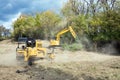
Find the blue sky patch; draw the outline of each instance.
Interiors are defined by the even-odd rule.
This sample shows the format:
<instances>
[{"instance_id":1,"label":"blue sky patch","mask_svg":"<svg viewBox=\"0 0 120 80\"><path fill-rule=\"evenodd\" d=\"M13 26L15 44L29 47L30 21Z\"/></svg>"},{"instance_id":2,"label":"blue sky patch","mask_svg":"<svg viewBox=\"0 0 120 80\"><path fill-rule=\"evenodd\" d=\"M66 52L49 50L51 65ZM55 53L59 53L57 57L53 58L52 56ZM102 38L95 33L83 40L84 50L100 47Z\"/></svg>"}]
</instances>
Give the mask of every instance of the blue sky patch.
<instances>
[{"instance_id":1,"label":"blue sky patch","mask_svg":"<svg viewBox=\"0 0 120 80\"><path fill-rule=\"evenodd\" d=\"M3 25L7 28L11 28L11 26L15 19L16 20L22 13L31 14L38 12L40 12L48 10L53 10L51 11L59 12L62 6L67 0L0 0L0 25Z\"/></svg>"}]
</instances>

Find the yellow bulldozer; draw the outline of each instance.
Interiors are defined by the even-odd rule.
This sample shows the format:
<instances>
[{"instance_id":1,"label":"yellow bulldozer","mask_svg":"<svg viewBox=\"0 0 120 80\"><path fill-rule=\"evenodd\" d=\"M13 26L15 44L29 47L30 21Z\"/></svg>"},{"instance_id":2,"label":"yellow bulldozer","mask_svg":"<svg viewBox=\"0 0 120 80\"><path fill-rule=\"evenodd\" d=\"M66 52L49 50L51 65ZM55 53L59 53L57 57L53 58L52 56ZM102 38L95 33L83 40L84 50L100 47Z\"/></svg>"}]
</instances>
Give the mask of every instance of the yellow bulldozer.
<instances>
[{"instance_id":1,"label":"yellow bulldozer","mask_svg":"<svg viewBox=\"0 0 120 80\"><path fill-rule=\"evenodd\" d=\"M19 38L18 41L18 45L16 49L16 58L18 59L20 55L24 57L24 61L28 61L28 65L32 65L32 60L34 57L37 58L45 58L47 56L52 59L56 56L54 54L54 50L53 48L52 53L51 51L49 55L47 51L46 53L46 49L48 48L43 48L42 44L43 44L40 40L36 40L32 38ZM76 38L76 35L74 31L70 25L69 27L62 30L57 33L56 38L55 40L51 39L50 42L50 46L55 47L55 46L59 46L60 44L60 36L64 34L65 33L70 31L74 38Z\"/></svg>"},{"instance_id":2,"label":"yellow bulldozer","mask_svg":"<svg viewBox=\"0 0 120 80\"><path fill-rule=\"evenodd\" d=\"M41 58L45 58L46 56L46 48L43 48L42 46L42 42L40 40L36 40L32 38L19 38L18 41L18 45L16 49L16 56L17 60L20 56L23 56L24 57L24 61L28 61L28 64L31 65L32 65L32 58L36 57Z\"/></svg>"}]
</instances>

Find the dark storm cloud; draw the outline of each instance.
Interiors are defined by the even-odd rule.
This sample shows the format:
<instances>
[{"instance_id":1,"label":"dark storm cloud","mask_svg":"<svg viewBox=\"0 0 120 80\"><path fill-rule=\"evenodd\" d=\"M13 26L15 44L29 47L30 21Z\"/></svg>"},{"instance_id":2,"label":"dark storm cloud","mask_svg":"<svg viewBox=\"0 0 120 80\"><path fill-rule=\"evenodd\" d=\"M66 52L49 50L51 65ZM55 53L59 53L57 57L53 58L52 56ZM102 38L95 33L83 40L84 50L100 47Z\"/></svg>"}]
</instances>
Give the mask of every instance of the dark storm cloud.
<instances>
[{"instance_id":1,"label":"dark storm cloud","mask_svg":"<svg viewBox=\"0 0 120 80\"><path fill-rule=\"evenodd\" d=\"M28 0L0 0L1 5L0 6L0 20L2 21L6 21L10 19L11 18L13 18L11 17L19 12L22 12L26 7L30 7L30 4L27 3Z\"/></svg>"},{"instance_id":2,"label":"dark storm cloud","mask_svg":"<svg viewBox=\"0 0 120 80\"><path fill-rule=\"evenodd\" d=\"M0 25L2 25L6 27L7 28L13 28L11 27L13 22L23 13L28 14L33 14L37 12L45 11L46 10L50 10L54 11L58 13L60 12L60 8L62 7L63 3L67 1L68 0L0 0Z\"/></svg>"},{"instance_id":3,"label":"dark storm cloud","mask_svg":"<svg viewBox=\"0 0 120 80\"><path fill-rule=\"evenodd\" d=\"M0 0L0 21L7 21L11 19L12 17L13 16L19 13L19 12L22 13L29 13L27 14L32 13L48 10L49 9L57 12L57 10L59 10L62 5L63 2L67 0Z\"/></svg>"}]
</instances>

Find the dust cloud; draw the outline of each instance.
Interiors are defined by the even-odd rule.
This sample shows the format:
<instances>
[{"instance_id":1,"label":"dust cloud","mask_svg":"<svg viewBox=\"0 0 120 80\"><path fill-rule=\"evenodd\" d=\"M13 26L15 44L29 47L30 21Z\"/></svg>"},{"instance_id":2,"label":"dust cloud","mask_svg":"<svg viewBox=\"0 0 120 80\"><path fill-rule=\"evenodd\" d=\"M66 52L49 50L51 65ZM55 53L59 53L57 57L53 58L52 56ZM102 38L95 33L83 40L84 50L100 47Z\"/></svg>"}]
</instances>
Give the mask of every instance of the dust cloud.
<instances>
[{"instance_id":1,"label":"dust cloud","mask_svg":"<svg viewBox=\"0 0 120 80\"><path fill-rule=\"evenodd\" d=\"M12 66L16 66L17 65L16 54L16 49L17 45L12 43L11 44L11 40L5 40L1 42L0 43L0 65Z\"/></svg>"},{"instance_id":2,"label":"dust cloud","mask_svg":"<svg viewBox=\"0 0 120 80\"><path fill-rule=\"evenodd\" d=\"M11 66L16 66L17 65L17 61L15 56L17 55L13 53L9 53L7 54L1 54L0 57L0 65Z\"/></svg>"},{"instance_id":3,"label":"dust cloud","mask_svg":"<svg viewBox=\"0 0 120 80\"><path fill-rule=\"evenodd\" d=\"M92 61L92 62L96 61L100 62L103 61L117 57L118 56L112 56L103 54L103 53L86 51L82 50L84 51L80 50L82 51L74 51L74 52L61 49L57 48L59 49L55 49L55 56L56 56L54 60L52 61L55 62L74 62L78 61L76 62L83 61ZM18 66L19 64L18 60L16 60L16 50L17 44L9 43L9 44L5 42L3 42L0 46L0 65L13 66ZM116 51L112 45L106 45L106 47L102 49L104 50L102 51L106 50L112 53L115 52L116 52ZM45 40L41 42L43 42L43 47L47 47L49 45L49 41ZM87 42L87 45L91 44L87 38L82 38L84 39L83 41ZM46 62L50 62L48 61L46 60ZM80 41L81 42L83 43L84 42ZM47 52L49 51L48 49Z\"/></svg>"},{"instance_id":4,"label":"dust cloud","mask_svg":"<svg viewBox=\"0 0 120 80\"><path fill-rule=\"evenodd\" d=\"M74 52L66 51L62 51L64 52L60 51L63 53L59 53L59 51L57 55L56 53L56 57L54 61L55 62L61 63L66 62L87 62L85 61L90 62L100 62L114 58L118 57L117 56L113 56L102 54L100 52L100 54L93 52L79 51Z\"/></svg>"},{"instance_id":5,"label":"dust cloud","mask_svg":"<svg viewBox=\"0 0 120 80\"><path fill-rule=\"evenodd\" d=\"M120 55L120 47L119 49L120 45L120 42L118 41L109 41L111 42L107 41L106 42L98 41L95 48L95 43L93 42L85 36L81 36L78 40L77 42L81 44L82 45L84 50L97 52L98 53L110 55Z\"/></svg>"},{"instance_id":6,"label":"dust cloud","mask_svg":"<svg viewBox=\"0 0 120 80\"><path fill-rule=\"evenodd\" d=\"M103 46L101 51L104 53L110 54L110 55L118 53L114 46L111 44L106 44L104 47Z\"/></svg>"}]
</instances>

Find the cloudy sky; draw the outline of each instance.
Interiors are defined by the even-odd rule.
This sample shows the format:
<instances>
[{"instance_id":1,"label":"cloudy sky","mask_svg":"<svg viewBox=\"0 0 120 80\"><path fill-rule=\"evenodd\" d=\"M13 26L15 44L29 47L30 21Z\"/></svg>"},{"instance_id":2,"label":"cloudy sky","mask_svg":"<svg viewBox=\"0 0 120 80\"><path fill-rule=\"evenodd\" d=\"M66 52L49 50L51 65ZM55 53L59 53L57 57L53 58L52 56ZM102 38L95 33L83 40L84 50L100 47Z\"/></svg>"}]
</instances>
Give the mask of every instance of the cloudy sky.
<instances>
[{"instance_id":1,"label":"cloudy sky","mask_svg":"<svg viewBox=\"0 0 120 80\"><path fill-rule=\"evenodd\" d=\"M62 7L62 5L68 0L0 0L0 25L4 25L6 28L11 28L12 22L16 20L22 13L32 14L34 13L43 11L48 10L52 10L56 12L59 12L61 7Z\"/></svg>"}]
</instances>

